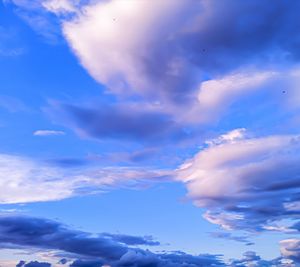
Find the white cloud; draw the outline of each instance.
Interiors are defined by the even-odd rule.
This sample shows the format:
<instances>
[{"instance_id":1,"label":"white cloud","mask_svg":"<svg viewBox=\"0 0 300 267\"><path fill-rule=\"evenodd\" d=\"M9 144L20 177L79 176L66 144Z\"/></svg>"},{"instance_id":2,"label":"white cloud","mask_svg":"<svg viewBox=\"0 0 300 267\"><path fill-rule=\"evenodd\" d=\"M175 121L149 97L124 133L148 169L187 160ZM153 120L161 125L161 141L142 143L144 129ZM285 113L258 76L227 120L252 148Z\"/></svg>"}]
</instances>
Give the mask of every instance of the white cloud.
<instances>
[{"instance_id":1,"label":"white cloud","mask_svg":"<svg viewBox=\"0 0 300 267\"><path fill-rule=\"evenodd\" d=\"M273 72L264 71L260 72L239 72L236 74L230 74L219 79L208 80L208 81L202 83L199 91L198 98L200 108L205 115L205 120L219 119L220 115L226 111L228 107L232 104L239 98L248 94L255 91L268 88L267 82L273 81L271 80L278 77L278 73Z\"/></svg>"},{"instance_id":2,"label":"white cloud","mask_svg":"<svg viewBox=\"0 0 300 267\"><path fill-rule=\"evenodd\" d=\"M245 128L237 128L239 129L235 129L225 134L220 135L218 138L206 141L206 144L210 145L214 145L223 143L234 142L237 140L243 139L245 134L246 130Z\"/></svg>"},{"instance_id":3,"label":"white cloud","mask_svg":"<svg viewBox=\"0 0 300 267\"><path fill-rule=\"evenodd\" d=\"M272 225L273 222L279 221L288 216L293 217L290 213L291 206L295 210L297 206L296 190L300 175L300 147L299 136L288 135L282 136L270 136L258 138L247 138L236 140L233 143L231 138L225 140L223 134L220 138L223 142L215 142L201 151L193 158L185 163L178 171L178 179L186 184L189 197L193 199L196 205L208 209L204 216L210 221L226 228L267 229L270 225L279 230L279 226ZM224 136L233 136L229 134Z\"/></svg>"},{"instance_id":4,"label":"white cloud","mask_svg":"<svg viewBox=\"0 0 300 267\"><path fill-rule=\"evenodd\" d=\"M115 92L127 95L134 93L150 96L160 101L164 101L164 97L170 89L174 93L178 85L182 86L182 80L187 78L193 71L192 66L181 56L173 42L177 33L181 31L190 19L190 15L201 5L190 0L185 1L175 0L166 0L164 1L103 1L83 7L77 18L63 23L63 30L66 38L83 65L96 80Z\"/></svg>"},{"instance_id":5,"label":"white cloud","mask_svg":"<svg viewBox=\"0 0 300 267\"><path fill-rule=\"evenodd\" d=\"M131 169L123 167L91 168L71 169L51 166L28 158L10 155L0 154L0 204L15 203L21 203L41 201L49 201L62 199L74 196L80 194L89 194L104 191L114 187L136 187L145 182L154 181L157 179L164 179L168 172L151 170Z\"/></svg>"},{"instance_id":6,"label":"white cloud","mask_svg":"<svg viewBox=\"0 0 300 267\"><path fill-rule=\"evenodd\" d=\"M288 239L280 241L280 251L283 257L294 259L296 259L296 261L300 261L300 240L298 239Z\"/></svg>"},{"instance_id":7,"label":"white cloud","mask_svg":"<svg viewBox=\"0 0 300 267\"><path fill-rule=\"evenodd\" d=\"M58 136L65 135L65 132L61 131L49 130L38 130L34 132L33 135L38 136Z\"/></svg>"},{"instance_id":8,"label":"white cloud","mask_svg":"<svg viewBox=\"0 0 300 267\"><path fill-rule=\"evenodd\" d=\"M42 1L42 5L49 11L58 15L63 14L76 13L78 12L78 8L75 6L79 4L79 0L48 0L43 2Z\"/></svg>"}]
</instances>

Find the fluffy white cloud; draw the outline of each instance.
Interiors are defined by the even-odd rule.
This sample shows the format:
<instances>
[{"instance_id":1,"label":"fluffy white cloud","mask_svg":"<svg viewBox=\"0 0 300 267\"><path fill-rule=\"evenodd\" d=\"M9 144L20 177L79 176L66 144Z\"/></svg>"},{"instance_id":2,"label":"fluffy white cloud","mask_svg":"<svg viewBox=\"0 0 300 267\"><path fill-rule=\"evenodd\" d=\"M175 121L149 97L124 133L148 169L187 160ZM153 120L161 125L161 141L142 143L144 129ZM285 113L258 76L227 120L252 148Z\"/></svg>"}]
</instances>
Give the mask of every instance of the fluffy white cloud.
<instances>
[{"instance_id":1,"label":"fluffy white cloud","mask_svg":"<svg viewBox=\"0 0 300 267\"><path fill-rule=\"evenodd\" d=\"M131 169L119 167L111 168L78 168L71 169L53 166L27 158L12 155L0 154L0 204L11 203L20 203L57 200L66 198L80 194L89 194L104 191L114 187L135 187L146 181L155 181L155 179L164 179L168 174L167 172L136 169Z\"/></svg>"},{"instance_id":2,"label":"fluffy white cloud","mask_svg":"<svg viewBox=\"0 0 300 267\"><path fill-rule=\"evenodd\" d=\"M211 222L218 224L228 229L234 228L252 230L258 229L281 230L286 228L277 226L275 223L285 218L297 218L300 211L297 205L298 201L297 188L300 183L300 162L299 158L300 152L300 136L287 135L285 136L270 136L258 138L230 139L223 138L223 142L212 142L192 159L186 162L178 171L178 179L186 184L189 197L193 199L196 205L208 209L204 216Z\"/></svg>"},{"instance_id":3,"label":"fluffy white cloud","mask_svg":"<svg viewBox=\"0 0 300 267\"><path fill-rule=\"evenodd\" d=\"M180 56L173 42L176 34L181 31L190 18L190 14L199 8L199 4L192 1L165 0L165 1L99 1L95 4L86 6L81 9L81 13L76 19L63 23L63 30L66 38L83 65L96 80L104 84L117 93L129 94L135 92L144 95L160 97L169 90L176 92L176 88L169 88L181 85L180 81L183 76L183 71L187 76L191 69L184 58Z\"/></svg>"}]
</instances>

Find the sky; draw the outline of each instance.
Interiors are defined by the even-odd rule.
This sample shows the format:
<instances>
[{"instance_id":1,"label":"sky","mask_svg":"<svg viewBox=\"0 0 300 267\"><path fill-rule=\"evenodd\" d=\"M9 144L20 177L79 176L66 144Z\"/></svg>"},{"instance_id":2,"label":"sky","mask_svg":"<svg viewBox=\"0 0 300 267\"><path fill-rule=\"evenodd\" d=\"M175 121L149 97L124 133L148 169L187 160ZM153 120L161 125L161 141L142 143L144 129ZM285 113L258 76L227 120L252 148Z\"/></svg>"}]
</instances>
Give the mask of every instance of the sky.
<instances>
[{"instance_id":1,"label":"sky","mask_svg":"<svg viewBox=\"0 0 300 267\"><path fill-rule=\"evenodd\" d=\"M291 0L161 0L0 0L0 267L9 267L272 267L300 267L300 130L300 63L300 2Z\"/></svg>"}]
</instances>

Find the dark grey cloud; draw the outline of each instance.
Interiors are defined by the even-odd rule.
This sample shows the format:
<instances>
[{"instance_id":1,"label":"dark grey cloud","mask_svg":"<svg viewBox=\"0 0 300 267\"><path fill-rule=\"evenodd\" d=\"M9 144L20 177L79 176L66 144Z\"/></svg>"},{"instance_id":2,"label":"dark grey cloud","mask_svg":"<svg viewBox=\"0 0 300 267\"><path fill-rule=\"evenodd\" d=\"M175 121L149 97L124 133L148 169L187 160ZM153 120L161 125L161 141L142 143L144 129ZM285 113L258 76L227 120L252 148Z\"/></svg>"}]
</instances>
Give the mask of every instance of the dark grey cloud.
<instances>
[{"instance_id":1,"label":"dark grey cloud","mask_svg":"<svg viewBox=\"0 0 300 267\"><path fill-rule=\"evenodd\" d=\"M22 260L16 265L16 267L20 267L24 266L24 265L26 262Z\"/></svg>"},{"instance_id":2,"label":"dark grey cloud","mask_svg":"<svg viewBox=\"0 0 300 267\"><path fill-rule=\"evenodd\" d=\"M63 258L60 260L59 259L59 263L61 264L65 264L69 261L67 259Z\"/></svg>"},{"instance_id":3,"label":"dark grey cloud","mask_svg":"<svg viewBox=\"0 0 300 267\"><path fill-rule=\"evenodd\" d=\"M263 61L265 65L269 63L277 63L298 60L300 54L297 48L300 44L299 31L300 22L298 18L298 14L300 10L300 3L293 1L283 2L279 0L273 1L271 6L268 0L256 1L249 0L243 1L236 1L232 0L216 1L205 1L203 12L199 12L199 19L196 23L195 30L183 35L183 43L186 53L189 57L197 66L210 72L223 71L229 71L244 64L256 64Z\"/></svg>"},{"instance_id":4,"label":"dark grey cloud","mask_svg":"<svg viewBox=\"0 0 300 267\"><path fill-rule=\"evenodd\" d=\"M51 267L51 264L46 262L43 262L33 261L26 263L25 261L21 261L15 266L18 267Z\"/></svg>"},{"instance_id":5,"label":"dark grey cloud","mask_svg":"<svg viewBox=\"0 0 300 267\"><path fill-rule=\"evenodd\" d=\"M221 255L212 255L206 254L195 256L181 252L163 253L153 253L147 250L143 250L136 247L129 247L133 245L157 245L160 243L153 240L151 236L140 237L125 235L103 233L105 234L93 235L85 232L70 229L64 225L55 221L38 218L19 216L0 216L0 244L10 244L17 248L27 248L25 249L37 248L41 250L60 250L62 255L64 252L66 256L75 259L70 266L74 267L95 266L102 266L104 263L114 267L144 267L148 266L159 267L171 267L221 266L225 266L219 258ZM33 262L27 263L23 261L19 263L18 267L23 266L33 267L37 266L46 267L51 265L44 263Z\"/></svg>"},{"instance_id":6,"label":"dark grey cloud","mask_svg":"<svg viewBox=\"0 0 300 267\"><path fill-rule=\"evenodd\" d=\"M33 261L33 262L26 263L24 266L25 267L51 267L51 264L44 262Z\"/></svg>"},{"instance_id":7,"label":"dark grey cloud","mask_svg":"<svg viewBox=\"0 0 300 267\"><path fill-rule=\"evenodd\" d=\"M233 259L228 263L224 263L221 259L222 255L203 254L197 255L192 255L179 251L156 253L138 248L130 247L127 245L154 245L152 237L145 237L144 241L138 237L131 237L127 235L110 234L106 233L97 236L89 234L85 232L73 230L60 223L53 221L44 219L20 216L1 217L0 218L0 244L12 243L17 248L37 248L41 251L47 251L51 250L60 251L55 257L64 257L59 263L71 267L102 267L104 264L112 267L219 267L223 266L238 267L268 267L275 266L279 267L295 266L293 265L285 265L288 259L292 264L300 261L300 241L296 239L281 240L280 245L282 256L272 260L264 260L252 250L244 253L242 259ZM21 261L15 267L50 267L51 263L33 261L29 262Z\"/></svg>"},{"instance_id":8,"label":"dark grey cloud","mask_svg":"<svg viewBox=\"0 0 300 267\"><path fill-rule=\"evenodd\" d=\"M59 117L63 116L65 119L63 123L68 124L80 134L89 137L99 139L115 139L137 141L144 143L163 143L181 140L188 136L181 125L172 119L169 115L155 111L146 111L142 110L142 106L138 107L111 105L101 105L97 108L93 107L93 108L75 105L56 105L51 113L59 112L54 116Z\"/></svg>"},{"instance_id":9,"label":"dark grey cloud","mask_svg":"<svg viewBox=\"0 0 300 267\"><path fill-rule=\"evenodd\" d=\"M0 217L0 244L13 244L22 247L35 247L47 249L56 249L68 252L87 256L103 258L111 260L120 258L128 249L120 243L115 241L111 238L107 238L102 236L92 237L87 233L79 231L71 230L59 223L54 221L36 218L24 217L10 217Z\"/></svg>"}]
</instances>

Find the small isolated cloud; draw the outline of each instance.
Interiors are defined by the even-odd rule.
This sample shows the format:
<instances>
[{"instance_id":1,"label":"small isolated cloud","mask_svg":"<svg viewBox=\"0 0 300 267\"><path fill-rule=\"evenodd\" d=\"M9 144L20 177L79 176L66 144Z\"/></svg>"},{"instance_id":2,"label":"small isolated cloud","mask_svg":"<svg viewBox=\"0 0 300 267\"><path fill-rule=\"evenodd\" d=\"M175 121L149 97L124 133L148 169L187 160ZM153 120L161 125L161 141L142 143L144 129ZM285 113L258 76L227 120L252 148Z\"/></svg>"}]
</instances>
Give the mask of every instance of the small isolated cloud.
<instances>
[{"instance_id":1,"label":"small isolated cloud","mask_svg":"<svg viewBox=\"0 0 300 267\"><path fill-rule=\"evenodd\" d=\"M244 138L245 137L246 129L244 128L237 128L239 129L235 129L225 134L223 134L218 137L214 139L209 140L205 142L208 145L214 145L231 142L235 142L236 141Z\"/></svg>"},{"instance_id":2,"label":"small isolated cloud","mask_svg":"<svg viewBox=\"0 0 300 267\"><path fill-rule=\"evenodd\" d=\"M227 141L223 134L220 138L222 142L216 142L205 148L194 157L185 163L178 171L178 179L186 184L189 196L197 206L206 208L207 210L204 216L208 221L220 225L226 229L239 229L253 231L273 230L278 231L292 231L285 225L279 225L283 219L298 219L300 213L299 206L299 196L297 188L300 184L300 163L299 159L300 151L299 135L268 136L259 138L246 138L238 139L233 142L230 137Z\"/></svg>"},{"instance_id":3,"label":"small isolated cloud","mask_svg":"<svg viewBox=\"0 0 300 267\"><path fill-rule=\"evenodd\" d=\"M33 135L36 136L60 136L65 135L65 132L64 131L48 130L38 130L34 132Z\"/></svg>"},{"instance_id":4,"label":"small isolated cloud","mask_svg":"<svg viewBox=\"0 0 300 267\"><path fill-rule=\"evenodd\" d=\"M250 241L248 236L242 235L244 236L236 236L231 233L225 232L211 232L210 235L211 237L221 239L234 241L243 243L248 246L253 245L254 245L254 243Z\"/></svg>"}]
</instances>

